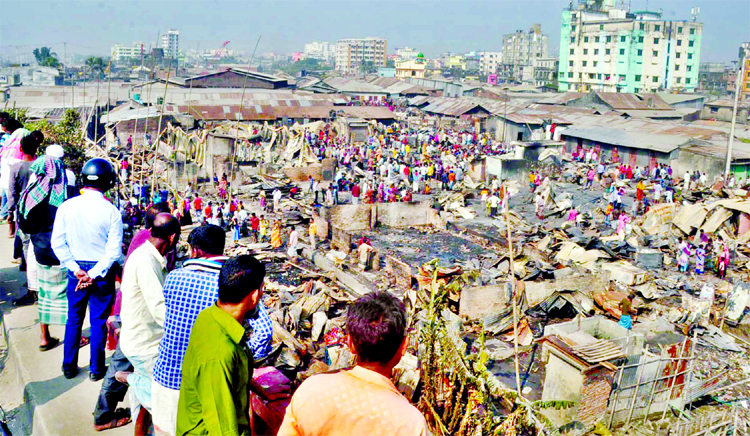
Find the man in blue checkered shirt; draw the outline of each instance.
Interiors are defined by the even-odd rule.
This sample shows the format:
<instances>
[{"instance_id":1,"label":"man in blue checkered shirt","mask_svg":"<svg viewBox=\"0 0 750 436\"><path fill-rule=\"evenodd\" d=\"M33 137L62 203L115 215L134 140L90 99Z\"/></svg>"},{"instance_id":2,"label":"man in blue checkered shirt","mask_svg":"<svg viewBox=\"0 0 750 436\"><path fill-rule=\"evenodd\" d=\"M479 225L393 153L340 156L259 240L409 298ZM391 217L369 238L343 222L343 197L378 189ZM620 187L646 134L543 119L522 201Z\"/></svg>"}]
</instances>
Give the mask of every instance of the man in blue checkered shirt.
<instances>
[{"instance_id":1,"label":"man in blue checkered shirt","mask_svg":"<svg viewBox=\"0 0 750 436\"><path fill-rule=\"evenodd\" d=\"M225 244L225 232L217 225L204 225L193 230L187 239L191 252L191 259L185 262L182 268L169 272L164 283L164 294L166 306L166 314L164 326L164 334L159 345L158 357L153 373L152 398L152 418L156 433L174 435L176 431L176 423L183 359L188 346L190 334L199 313L214 304L218 298L218 280L221 267L227 257L222 256ZM267 357L271 350L272 324L265 307L261 304L257 305L258 317L249 317L247 322L252 332L249 342L256 362Z\"/></svg>"}]
</instances>

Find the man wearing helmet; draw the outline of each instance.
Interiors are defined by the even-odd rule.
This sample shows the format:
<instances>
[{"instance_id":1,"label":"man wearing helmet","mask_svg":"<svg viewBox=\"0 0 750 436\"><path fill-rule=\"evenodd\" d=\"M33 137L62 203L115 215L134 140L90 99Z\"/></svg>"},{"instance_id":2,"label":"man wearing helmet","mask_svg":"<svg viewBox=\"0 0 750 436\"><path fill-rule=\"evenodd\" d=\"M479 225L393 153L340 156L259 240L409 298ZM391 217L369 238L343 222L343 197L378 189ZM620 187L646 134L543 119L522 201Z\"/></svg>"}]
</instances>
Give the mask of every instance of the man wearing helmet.
<instances>
[{"instance_id":1,"label":"man wearing helmet","mask_svg":"<svg viewBox=\"0 0 750 436\"><path fill-rule=\"evenodd\" d=\"M90 343L91 349L89 377L92 381L99 381L106 372L105 362L106 320L111 311L115 296L113 263L122 255L123 222L119 210L104 197L104 193L114 186L116 175L112 166L106 159L90 159L83 167L81 176L83 188L81 195L64 202L58 209L52 232L51 244L55 254L68 271L68 317L65 331L63 373L66 378L74 378L78 372L78 353L82 327L88 305L90 315L91 332Z\"/></svg>"}]
</instances>

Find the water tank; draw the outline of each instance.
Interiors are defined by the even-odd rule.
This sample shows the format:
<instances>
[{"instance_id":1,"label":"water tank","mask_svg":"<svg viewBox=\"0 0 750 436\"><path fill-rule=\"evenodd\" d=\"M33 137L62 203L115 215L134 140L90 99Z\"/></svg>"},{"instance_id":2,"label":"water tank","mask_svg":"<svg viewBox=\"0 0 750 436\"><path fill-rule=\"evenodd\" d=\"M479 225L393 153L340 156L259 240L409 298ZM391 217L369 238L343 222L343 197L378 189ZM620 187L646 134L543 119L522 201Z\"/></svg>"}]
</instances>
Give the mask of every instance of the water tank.
<instances>
[{"instance_id":1,"label":"water tank","mask_svg":"<svg viewBox=\"0 0 750 436\"><path fill-rule=\"evenodd\" d=\"M524 157L525 147L524 147L520 145L515 145L515 153L514 157L517 159L523 159Z\"/></svg>"}]
</instances>

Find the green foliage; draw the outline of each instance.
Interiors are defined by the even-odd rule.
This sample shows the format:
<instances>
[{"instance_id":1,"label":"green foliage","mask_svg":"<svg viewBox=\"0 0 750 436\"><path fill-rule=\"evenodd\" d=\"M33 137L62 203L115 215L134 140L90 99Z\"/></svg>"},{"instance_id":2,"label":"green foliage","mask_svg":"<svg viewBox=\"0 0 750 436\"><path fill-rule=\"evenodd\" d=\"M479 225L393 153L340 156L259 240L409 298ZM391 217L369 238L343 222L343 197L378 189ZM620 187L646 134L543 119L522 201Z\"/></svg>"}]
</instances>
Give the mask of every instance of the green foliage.
<instances>
[{"instance_id":1,"label":"green foliage","mask_svg":"<svg viewBox=\"0 0 750 436\"><path fill-rule=\"evenodd\" d=\"M331 67L324 65L320 60L316 59L310 59L308 58L291 64L287 66L280 68L284 72L293 76L295 76L303 70L307 71L311 71L330 70Z\"/></svg>"},{"instance_id":2,"label":"green foliage","mask_svg":"<svg viewBox=\"0 0 750 436\"><path fill-rule=\"evenodd\" d=\"M40 130L44 135L45 139L42 147L39 148L42 154L47 145L54 144L58 144L62 145L65 151L65 161L68 166L75 171L79 170L87 159L84 153L85 149L85 142L80 130L81 126L80 117L77 111L73 109L66 110L60 122L54 124L46 120L33 121L29 122L26 108L14 108L5 110L13 117L20 121L28 131Z\"/></svg>"},{"instance_id":3,"label":"green foliage","mask_svg":"<svg viewBox=\"0 0 750 436\"><path fill-rule=\"evenodd\" d=\"M41 47L33 50L34 57L39 65L42 66L57 68L60 66L60 62L58 61L56 53L52 52L50 47Z\"/></svg>"},{"instance_id":4,"label":"green foliage","mask_svg":"<svg viewBox=\"0 0 750 436\"><path fill-rule=\"evenodd\" d=\"M106 67L106 63L103 57L91 56L86 59L85 64L88 71L93 77L100 79Z\"/></svg>"}]
</instances>

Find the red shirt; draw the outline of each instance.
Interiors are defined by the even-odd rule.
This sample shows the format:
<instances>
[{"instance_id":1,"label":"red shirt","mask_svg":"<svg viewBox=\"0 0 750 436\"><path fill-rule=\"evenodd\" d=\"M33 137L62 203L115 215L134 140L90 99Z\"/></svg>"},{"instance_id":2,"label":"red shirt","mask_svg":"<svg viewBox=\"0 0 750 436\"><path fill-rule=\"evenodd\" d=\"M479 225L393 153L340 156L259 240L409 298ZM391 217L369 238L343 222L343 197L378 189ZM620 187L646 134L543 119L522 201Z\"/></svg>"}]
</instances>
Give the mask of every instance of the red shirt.
<instances>
[{"instance_id":1,"label":"red shirt","mask_svg":"<svg viewBox=\"0 0 750 436\"><path fill-rule=\"evenodd\" d=\"M204 215L208 217L210 217L212 213L212 210L210 206L207 206L204 211Z\"/></svg>"},{"instance_id":2,"label":"red shirt","mask_svg":"<svg viewBox=\"0 0 750 436\"><path fill-rule=\"evenodd\" d=\"M200 210L202 209L202 199L199 197L198 197L194 200L193 204L194 208L199 211Z\"/></svg>"},{"instance_id":3,"label":"red shirt","mask_svg":"<svg viewBox=\"0 0 750 436\"><path fill-rule=\"evenodd\" d=\"M353 197L359 197L361 190L360 192L360 188L358 184L355 184L352 188L351 192Z\"/></svg>"},{"instance_id":4,"label":"red shirt","mask_svg":"<svg viewBox=\"0 0 750 436\"><path fill-rule=\"evenodd\" d=\"M258 230L260 221L258 217L257 216L253 216L250 218L251 228L254 231Z\"/></svg>"}]
</instances>

